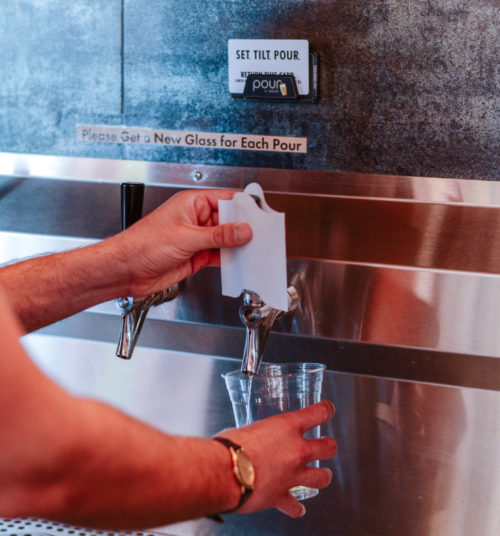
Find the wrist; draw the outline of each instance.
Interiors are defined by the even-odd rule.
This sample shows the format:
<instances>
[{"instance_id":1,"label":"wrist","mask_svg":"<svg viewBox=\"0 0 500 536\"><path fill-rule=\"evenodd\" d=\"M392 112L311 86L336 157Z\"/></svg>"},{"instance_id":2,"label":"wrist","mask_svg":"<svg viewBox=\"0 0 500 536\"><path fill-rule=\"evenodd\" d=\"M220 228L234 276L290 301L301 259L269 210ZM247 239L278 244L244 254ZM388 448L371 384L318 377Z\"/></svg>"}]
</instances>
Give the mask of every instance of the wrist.
<instances>
[{"instance_id":1,"label":"wrist","mask_svg":"<svg viewBox=\"0 0 500 536\"><path fill-rule=\"evenodd\" d=\"M212 440L213 448L216 450L219 461L220 472L219 476L220 504L217 513L229 512L237 508L241 499L241 486L238 482L234 473L232 456L227 447L220 442Z\"/></svg>"},{"instance_id":2,"label":"wrist","mask_svg":"<svg viewBox=\"0 0 500 536\"><path fill-rule=\"evenodd\" d=\"M132 278L130 271L129 253L123 248L121 243L113 237L96 244L89 248L89 267L91 267L95 286L103 290L107 295L103 301L129 296Z\"/></svg>"}]
</instances>

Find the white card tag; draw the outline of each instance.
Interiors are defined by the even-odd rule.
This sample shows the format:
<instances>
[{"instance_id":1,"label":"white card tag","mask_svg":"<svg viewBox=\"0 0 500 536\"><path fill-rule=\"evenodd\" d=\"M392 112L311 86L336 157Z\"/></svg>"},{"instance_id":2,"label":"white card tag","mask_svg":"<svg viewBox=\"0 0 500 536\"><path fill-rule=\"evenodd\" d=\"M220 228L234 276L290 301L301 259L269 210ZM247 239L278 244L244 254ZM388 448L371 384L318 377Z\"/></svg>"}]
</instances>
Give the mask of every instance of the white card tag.
<instances>
[{"instance_id":1,"label":"white card tag","mask_svg":"<svg viewBox=\"0 0 500 536\"><path fill-rule=\"evenodd\" d=\"M252 240L244 246L228 249L221 249L221 265L222 295L237 297L245 290L252 291L258 294L265 303L271 307L283 311L288 311L285 228L285 214L274 211L266 203L262 189L257 183L252 183L242 192L236 193L231 201L220 200L218 204L219 208L219 224L231 223L241 221L249 224L252 229L253 235ZM261 209L252 196L259 197Z\"/></svg>"},{"instance_id":2,"label":"white card tag","mask_svg":"<svg viewBox=\"0 0 500 536\"><path fill-rule=\"evenodd\" d=\"M310 93L309 76L309 44L307 40L271 40L249 39L230 39L228 43L229 91L234 94L243 94L246 79L249 74L274 75L295 75L299 95L306 95Z\"/></svg>"}]
</instances>

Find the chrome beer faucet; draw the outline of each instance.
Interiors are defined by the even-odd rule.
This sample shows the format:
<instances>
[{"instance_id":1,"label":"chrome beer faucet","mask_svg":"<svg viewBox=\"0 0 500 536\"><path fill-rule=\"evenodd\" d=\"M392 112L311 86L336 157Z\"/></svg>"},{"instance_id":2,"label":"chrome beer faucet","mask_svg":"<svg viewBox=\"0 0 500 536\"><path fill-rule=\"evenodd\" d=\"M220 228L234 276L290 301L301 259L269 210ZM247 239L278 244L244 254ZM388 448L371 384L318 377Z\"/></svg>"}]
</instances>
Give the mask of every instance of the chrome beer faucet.
<instances>
[{"instance_id":1,"label":"chrome beer faucet","mask_svg":"<svg viewBox=\"0 0 500 536\"><path fill-rule=\"evenodd\" d=\"M125 359L131 358L149 309L170 301L176 298L179 293L179 285L175 284L168 289L140 298L127 297L117 298L115 302L122 315L120 332L116 356ZM145 185L141 183L121 183L121 216L122 232L142 218Z\"/></svg>"},{"instance_id":2,"label":"chrome beer faucet","mask_svg":"<svg viewBox=\"0 0 500 536\"><path fill-rule=\"evenodd\" d=\"M287 288L288 296L288 311L285 312L274 309L264 303L261 299L259 295L251 291L245 290L243 295L244 305L240 307L239 314L242 321L246 328L246 338L241 370L242 372L251 376L258 372L262 359L266 343L272 326L276 320L287 314L291 314L296 310L299 300L299 296L297 290L292 286Z\"/></svg>"}]
</instances>

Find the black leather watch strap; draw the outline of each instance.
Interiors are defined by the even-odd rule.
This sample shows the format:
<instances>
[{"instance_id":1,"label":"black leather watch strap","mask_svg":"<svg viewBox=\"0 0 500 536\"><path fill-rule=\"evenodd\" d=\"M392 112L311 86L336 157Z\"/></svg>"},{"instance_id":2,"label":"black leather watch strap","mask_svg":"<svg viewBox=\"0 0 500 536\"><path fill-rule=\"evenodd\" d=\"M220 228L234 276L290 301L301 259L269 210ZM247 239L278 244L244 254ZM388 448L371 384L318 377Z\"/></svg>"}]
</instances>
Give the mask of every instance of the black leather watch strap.
<instances>
[{"instance_id":1,"label":"black leather watch strap","mask_svg":"<svg viewBox=\"0 0 500 536\"><path fill-rule=\"evenodd\" d=\"M235 451L241 448L241 446L236 444L229 440L221 437L214 437L213 439L223 444L227 447L229 448L232 447Z\"/></svg>"},{"instance_id":2,"label":"black leather watch strap","mask_svg":"<svg viewBox=\"0 0 500 536\"><path fill-rule=\"evenodd\" d=\"M240 501L236 507L231 510L227 512L222 512L225 514L229 514L234 511L241 507L252 493L253 489L248 488L240 483L242 490ZM232 448L235 452L241 449L241 446L223 437L214 437L215 441L218 441L224 445L228 448Z\"/></svg>"}]
</instances>

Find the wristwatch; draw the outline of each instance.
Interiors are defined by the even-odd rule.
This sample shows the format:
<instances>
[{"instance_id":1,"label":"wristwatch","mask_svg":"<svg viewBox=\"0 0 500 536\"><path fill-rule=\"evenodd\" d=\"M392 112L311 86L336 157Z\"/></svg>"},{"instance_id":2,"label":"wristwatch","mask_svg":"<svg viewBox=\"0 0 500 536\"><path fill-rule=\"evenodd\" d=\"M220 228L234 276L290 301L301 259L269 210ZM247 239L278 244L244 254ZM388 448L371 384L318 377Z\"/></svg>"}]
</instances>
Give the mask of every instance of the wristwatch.
<instances>
[{"instance_id":1,"label":"wristwatch","mask_svg":"<svg viewBox=\"0 0 500 536\"><path fill-rule=\"evenodd\" d=\"M245 451L242 447L225 438L215 437L213 439L228 447L232 460L234 474L241 488L241 497L239 502L235 509L223 513L229 513L238 509L247 501L254 489L255 473L252 463ZM211 516L215 518L219 516ZM219 521L221 519L215 519Z\"/></svg>"}]
</instances>

